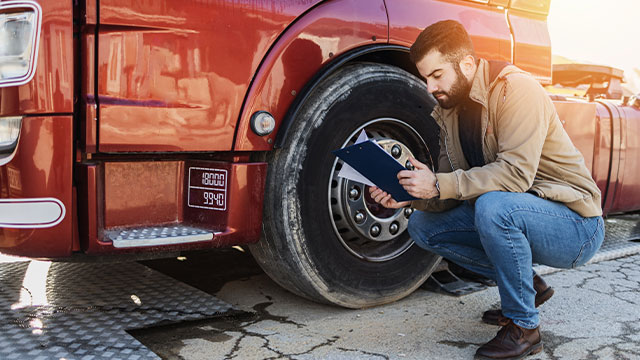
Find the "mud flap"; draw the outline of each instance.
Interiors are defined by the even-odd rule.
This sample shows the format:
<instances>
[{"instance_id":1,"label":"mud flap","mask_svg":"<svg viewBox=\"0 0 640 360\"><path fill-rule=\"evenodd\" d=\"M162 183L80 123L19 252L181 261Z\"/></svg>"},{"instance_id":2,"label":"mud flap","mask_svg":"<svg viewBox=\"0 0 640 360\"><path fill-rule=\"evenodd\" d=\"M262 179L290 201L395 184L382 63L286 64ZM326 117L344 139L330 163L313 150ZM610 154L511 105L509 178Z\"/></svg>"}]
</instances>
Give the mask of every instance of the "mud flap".
<instances>
[{"instance_id":1,"label":"mud flap","mask_svg":"<svg viewBox=\"0 0 640 360\"><path fill-rule=\"evenodd\" d=\"M449 267L449 265L444 259L435 271L421 287L423 289L431 291L443 293L454 296L460 296L483 290L490 286L495 285L493 281L475 276L466 276L462 278L457 275ZM467 277L474 277L473 280L467 279ZM468 273L462 268L463 273L466 274Z\"/></svg>"}]
</instances>

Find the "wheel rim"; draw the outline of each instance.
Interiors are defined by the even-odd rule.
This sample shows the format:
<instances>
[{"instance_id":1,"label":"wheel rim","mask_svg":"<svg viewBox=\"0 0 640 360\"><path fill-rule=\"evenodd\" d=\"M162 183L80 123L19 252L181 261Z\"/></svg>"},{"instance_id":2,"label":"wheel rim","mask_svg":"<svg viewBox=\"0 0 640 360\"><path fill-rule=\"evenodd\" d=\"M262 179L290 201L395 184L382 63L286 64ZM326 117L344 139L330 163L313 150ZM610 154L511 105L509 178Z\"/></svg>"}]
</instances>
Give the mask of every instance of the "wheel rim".
<instances>
[{"instance_id":1,"label":"wheel rim","mask_svg":"<svg viewBox=\"0 0 640 360\"><path fill-rule=\"evenodd\" d=\"M352 254L361 259L373 262L382 262L391 260L403 254L414 244L407 231L408 220L414 209L410 208L396 209L387 209L378 204L370 197L368 186L362 183L342 178L337 176L343 165L343 161L336 157L333 163L328 189L329 205L329 210L334 231L343 246ZM368 137L375 140L388 152L403 164L407 163L409 156L415 156L411 149L426 152L426 158L431 159L425 142L415 129L401 120L390 118L379 118L368 122L358 128L348 136L342 147L353 144L362 130L366 131Z\"/></svg>"}]
</instances>

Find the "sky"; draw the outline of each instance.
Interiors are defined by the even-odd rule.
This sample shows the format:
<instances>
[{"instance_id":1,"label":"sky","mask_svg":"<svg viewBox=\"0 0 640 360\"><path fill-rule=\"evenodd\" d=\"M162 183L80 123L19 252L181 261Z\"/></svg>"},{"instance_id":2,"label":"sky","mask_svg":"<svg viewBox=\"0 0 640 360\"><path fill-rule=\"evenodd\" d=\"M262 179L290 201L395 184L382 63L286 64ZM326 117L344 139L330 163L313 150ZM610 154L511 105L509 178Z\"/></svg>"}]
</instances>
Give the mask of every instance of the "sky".
<instances>
[{"instance_id":1,"label":"sky","mask_svg":"<svg viewBox=\"0 0 640 360\"><path fill-rule=\"evenodd\" d=\"M571 59L612 66L625 70L625 74L633 68L640 69L640 0L551 0L548 22L553 54L567 57Z\"/></svg>"}]
</instances>

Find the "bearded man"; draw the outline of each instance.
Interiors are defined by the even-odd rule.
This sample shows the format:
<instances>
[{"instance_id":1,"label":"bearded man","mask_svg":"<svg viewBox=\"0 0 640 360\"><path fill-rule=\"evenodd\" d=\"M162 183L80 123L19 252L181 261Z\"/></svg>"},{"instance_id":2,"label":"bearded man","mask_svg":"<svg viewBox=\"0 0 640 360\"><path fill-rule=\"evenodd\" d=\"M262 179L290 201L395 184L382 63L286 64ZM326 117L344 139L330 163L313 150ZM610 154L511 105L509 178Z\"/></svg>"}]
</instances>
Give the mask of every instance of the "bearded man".
<instances>
[{"instance_id":1,"label":"bearded man","mask_svg":"<svg viewBox=\"0 0 640 360\"><path fill-rule=\"evenodd\" d=\"M410 195L422 199L412 203L395 201L390 195L377 188L370 189L373 199L386 207L398 208L410 205L418 210L410 218L408 230L416 244L465 268L494 280L498 286L502 310L489 310L483 314L483 321L502 326L495 337L477 350L476 357L495 359L515 359L542 351L537 307L550 298L554 291L533 271L533 262L563 269L584 265L599 248L604 238L600 191L591 177L583 158L566 133L548 94L532 76L514 66L476 58L470 38L461 24L451 19L433 24L422 31L411 48L410 56L437 102L431 115L440 127L440 151L437 174L432 173L427 166L411 158L415 170L398 172L398 180Z\"/></svg>"}]
</instances>

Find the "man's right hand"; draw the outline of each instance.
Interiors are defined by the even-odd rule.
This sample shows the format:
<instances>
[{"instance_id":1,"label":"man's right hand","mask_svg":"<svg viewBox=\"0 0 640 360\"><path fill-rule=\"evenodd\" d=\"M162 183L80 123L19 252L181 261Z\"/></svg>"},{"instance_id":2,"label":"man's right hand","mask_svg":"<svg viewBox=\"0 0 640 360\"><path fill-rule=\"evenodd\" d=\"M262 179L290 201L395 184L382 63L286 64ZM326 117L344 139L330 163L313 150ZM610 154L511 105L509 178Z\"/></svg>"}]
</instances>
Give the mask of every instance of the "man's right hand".
<instances>
[{"instance_id":1,"label":"man's right hand","mask_svg":"<svg viewBox=\"0 0 640 360\"><path fill-rule=\"evenodd\" d=\"M390 194L389 194L377 187L372 186L368 189L373 200L378 203L387 208L391 208L396 209L404 207L410 204L412 202L408 201L398 202L393 199Z\"/></svg>"}]
</instances>

